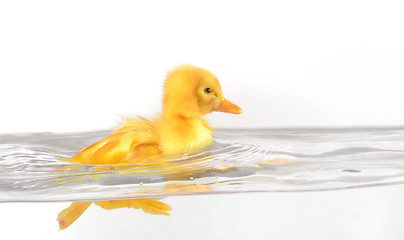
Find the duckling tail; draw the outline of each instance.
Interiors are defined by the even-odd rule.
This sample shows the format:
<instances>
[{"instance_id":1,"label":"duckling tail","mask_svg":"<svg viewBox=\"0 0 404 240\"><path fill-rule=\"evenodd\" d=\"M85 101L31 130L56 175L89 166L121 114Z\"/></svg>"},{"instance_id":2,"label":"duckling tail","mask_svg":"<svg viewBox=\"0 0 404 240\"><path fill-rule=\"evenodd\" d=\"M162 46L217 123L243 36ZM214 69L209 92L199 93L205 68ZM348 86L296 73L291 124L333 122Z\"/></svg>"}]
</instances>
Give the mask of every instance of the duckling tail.
<instances>
[{"instance_id":1,"label":"duckling tail","mask_svg":"<svg viewBox=\"0 0 404 240\"><path fill-rule=\"evenodd\" d=\"M59 222L59 226L60 230L62 230L68 227L80 217L91 204L91 202L73 202L70 206L59 213L58 216L57 221Z\"/></svg>"}]
</instances>

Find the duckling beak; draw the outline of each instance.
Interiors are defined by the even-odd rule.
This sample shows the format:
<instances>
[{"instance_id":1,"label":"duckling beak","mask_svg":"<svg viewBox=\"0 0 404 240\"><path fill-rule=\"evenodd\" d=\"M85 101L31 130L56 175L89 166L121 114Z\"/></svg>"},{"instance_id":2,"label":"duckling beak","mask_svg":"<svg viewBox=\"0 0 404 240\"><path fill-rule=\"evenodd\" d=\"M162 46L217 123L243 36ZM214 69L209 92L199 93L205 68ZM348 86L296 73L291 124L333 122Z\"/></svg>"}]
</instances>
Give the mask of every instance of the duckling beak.
<instances>
[{"instance_id":1,"label":"duckling beak","mask_svg":"<svg viewBox=\"0 0 404 240\"><path fill-rule=\"evenodd\" d=\"M242 111L240 107L234 104L228 100L222 97L220 101L220 104L216 107L215 107L213 111L223 112L235 114L239 114L243 112Z\"/></svg>"}]
</instances>

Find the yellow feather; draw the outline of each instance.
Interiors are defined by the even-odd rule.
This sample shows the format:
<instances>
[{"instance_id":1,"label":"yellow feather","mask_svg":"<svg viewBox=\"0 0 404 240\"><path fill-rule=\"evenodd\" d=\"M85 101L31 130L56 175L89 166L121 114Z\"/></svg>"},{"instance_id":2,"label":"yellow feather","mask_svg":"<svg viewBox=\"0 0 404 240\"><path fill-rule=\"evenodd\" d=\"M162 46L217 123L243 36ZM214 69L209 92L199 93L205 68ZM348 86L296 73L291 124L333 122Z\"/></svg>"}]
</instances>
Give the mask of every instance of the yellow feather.
<instances>
[{"instance_id":1,"label":"yellow feather","mask_svg":"<svg viewBox=\"0 0 404 240\"><path fill-rule=\"evenodd\" d=\"M163 109L161 115L154 119L148 119L140 117L130 118L124 118L120 126L109 136L90 146L83 149L77 154L71 158L62 160L76 163L89 164L121 164L134 163L145 160L153 161L151 157L171 155L183 153L206 147L211 144L213 131L207 121L203 119L203 115L216 111L220 111L232 113L241 113L241 109L227 100L223 98L221 87L216 77L210 71L190 65L182 65L169 72L164 84ZM134 199L122 201L100 201L96 203L106 209L126 207L142 208L147 213L168 215L167 211L171 209L168 205L156 201L152 199ZM59 215L58 220L62 230L74 222L86 209L92 203L73 203L70 207L62 211Z\"/></svg>"}]
</instances>

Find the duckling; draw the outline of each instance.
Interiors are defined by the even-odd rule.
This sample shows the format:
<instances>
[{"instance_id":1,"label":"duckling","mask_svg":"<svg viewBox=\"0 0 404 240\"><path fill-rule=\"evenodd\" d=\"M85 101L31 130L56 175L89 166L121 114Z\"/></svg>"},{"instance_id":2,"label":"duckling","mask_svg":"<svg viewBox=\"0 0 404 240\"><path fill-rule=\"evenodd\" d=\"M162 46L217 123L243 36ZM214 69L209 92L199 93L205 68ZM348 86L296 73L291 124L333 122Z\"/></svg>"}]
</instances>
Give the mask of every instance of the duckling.
<instances>
[{"instance_id":1,"label":"duckling","mask_svg":"<svg viewBox=\"0 0 404 240\"><path fill-rule=\"evenodd\" d=\"M164 83L163 109L161 114L153 120L141 117L131 118L126 118L112 134L96 143L83 149L77 154L71 158L63 160L75 163L88 164L129 164L144 161L152 161L153 157L176 155L193 151L209 146L213 141L212 137L213 131L203 116L214 111L238 114L242 113L241 108L224 98L218 79L210 71L191 65L182 65L169 72ZM98 201L97 204L105 209L128 207L140 208L147 213L168 215L167 211L171 209L168 205L160 202L156 199L133 199L129 200L109 201ZM60 213L58 219L60 229L64 229L74 222L91 204L90 202L76 202Z\"/></svg>"}]
</instances>

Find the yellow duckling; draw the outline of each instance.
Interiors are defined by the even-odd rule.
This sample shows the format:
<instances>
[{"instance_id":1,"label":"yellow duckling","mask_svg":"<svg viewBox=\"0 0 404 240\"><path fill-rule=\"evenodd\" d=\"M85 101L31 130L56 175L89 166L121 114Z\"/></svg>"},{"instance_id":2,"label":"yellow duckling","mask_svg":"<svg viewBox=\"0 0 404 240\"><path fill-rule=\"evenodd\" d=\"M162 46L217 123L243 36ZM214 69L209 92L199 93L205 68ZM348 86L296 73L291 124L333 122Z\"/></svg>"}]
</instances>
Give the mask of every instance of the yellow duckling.
<instances>
[{"instance_id":1,"label":"yellow duckling","mask_svg":"<svg viewBox=\"0 0 404 240\"><path fill-rule=\"evenodd\" d=\"M212 143L212 136L213 132L203 115L216 111L238 114L242 112L240 108L224 98L217 78L210 71L191 65L182 65L169 72L164 85L163 110L159 117L153 120L140 117L136 118L126 118L120 127L107 137L92 145L83 149L77 154L71 158L62 160L76 163L89 164L123 164L134 163L144 160L146 161L152 157L179 154L206 147ZM130 199L132 200L102 201L95 202L105 209L112 209L126 207L142 208L147 213L168 215L167 211L171 209L169 206L154 199ZM60 229L64 229L74 222L91 204L91 202L75 202L68 208L62 211L58 217Z\"/></svg>"}]
</instances>

